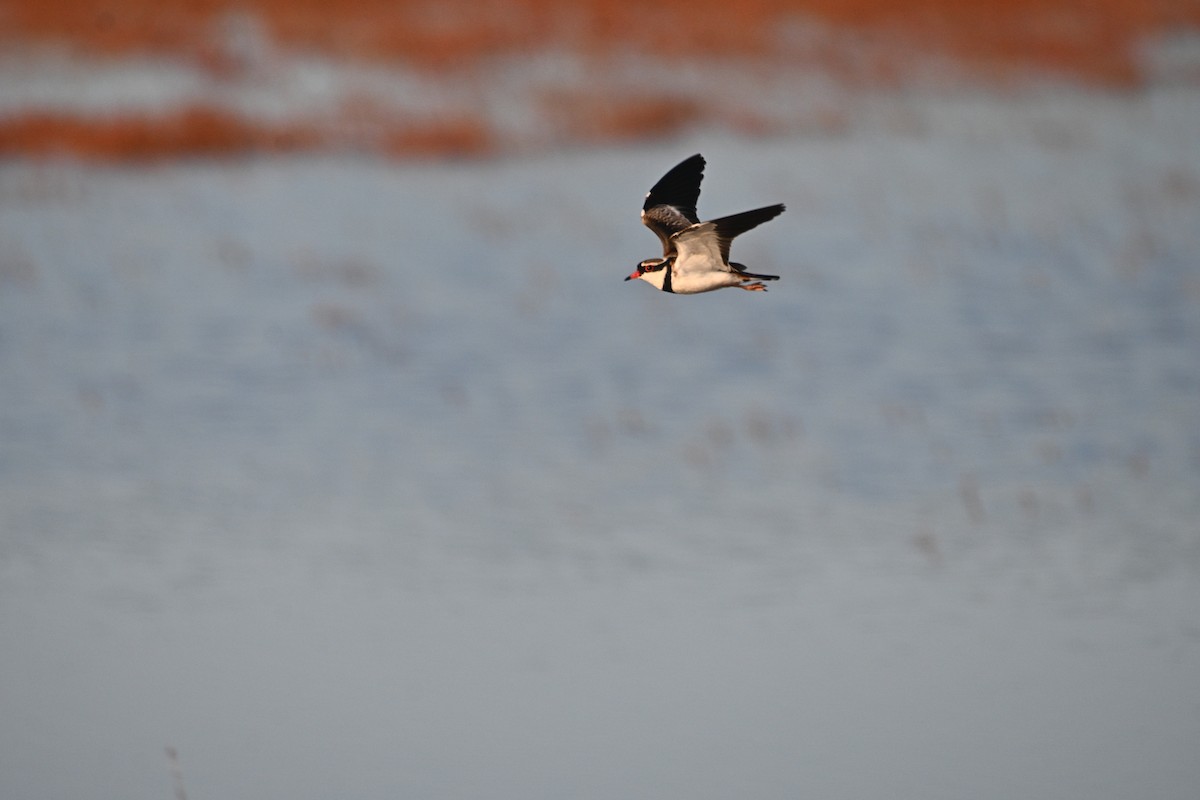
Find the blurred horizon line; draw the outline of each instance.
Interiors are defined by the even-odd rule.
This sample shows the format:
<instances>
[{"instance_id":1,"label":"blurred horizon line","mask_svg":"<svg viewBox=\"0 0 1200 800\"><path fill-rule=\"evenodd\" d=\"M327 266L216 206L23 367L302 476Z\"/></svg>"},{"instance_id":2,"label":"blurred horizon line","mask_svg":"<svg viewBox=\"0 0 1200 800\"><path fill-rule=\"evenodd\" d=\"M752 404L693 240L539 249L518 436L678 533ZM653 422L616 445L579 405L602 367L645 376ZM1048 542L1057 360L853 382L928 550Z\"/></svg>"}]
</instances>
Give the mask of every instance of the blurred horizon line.
<instances>
[{"instance_id":1,"label":"blurred horizon line","mask_svg":"<svg viewBox=\"0 0 1200 800\"><path fill-rule=\"evenodd\" d=\"M1101 0L1084 8L1067 0L1019 0L1000 8L973 0L919 0L900 13L883 0L754 0L735 8L709 0L665 0L651 8L617 0L593 0L562 6L543 0L512 0L458 5L357 0L339 6L336 18L314 0L250 0L242 3L126 0L0 0L6 55L0 62L0 158L65 156L115 162L267 152L366 152L398 158L475 157L582 144L607 144L656 139L708 124L746 135L833 134L847 130L846 96L854 92L968 88L994 91L1050 83L1125 91L1165 82L1200 86L1200 1L1166 0L1151 7L1133 0Z\"/></svg>"}]
</instances>

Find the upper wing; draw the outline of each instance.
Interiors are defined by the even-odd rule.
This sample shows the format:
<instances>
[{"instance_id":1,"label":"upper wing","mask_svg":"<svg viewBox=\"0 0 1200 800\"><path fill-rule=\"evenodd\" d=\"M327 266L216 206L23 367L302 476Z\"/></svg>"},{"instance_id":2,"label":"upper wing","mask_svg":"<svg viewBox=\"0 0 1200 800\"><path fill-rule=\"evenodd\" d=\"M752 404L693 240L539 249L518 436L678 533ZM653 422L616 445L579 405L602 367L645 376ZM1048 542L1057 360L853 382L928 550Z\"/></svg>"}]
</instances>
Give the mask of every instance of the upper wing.
<instances>
[{"instance_id":1,"label":"upper wing","mask_svg":"<svg viewBox=\"0 0 1200 800\"><path fill-rule=\"evenodd\" d=\"M699 153L675 166L654 185L646 197L641 216L643 223L659 237L663 245L665 257L673 254L674 248L671 237L699 221L696 208L706 161Z\"/></svg>"}]
</instances>

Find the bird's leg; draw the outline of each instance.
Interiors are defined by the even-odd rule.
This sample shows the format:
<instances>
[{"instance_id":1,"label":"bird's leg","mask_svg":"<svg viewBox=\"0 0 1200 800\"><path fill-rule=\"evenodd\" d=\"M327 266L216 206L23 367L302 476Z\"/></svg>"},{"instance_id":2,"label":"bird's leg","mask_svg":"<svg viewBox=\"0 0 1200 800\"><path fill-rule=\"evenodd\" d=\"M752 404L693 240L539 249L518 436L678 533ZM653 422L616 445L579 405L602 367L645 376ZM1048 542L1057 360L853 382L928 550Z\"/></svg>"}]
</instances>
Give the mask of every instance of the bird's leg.
<instances>
[{"instance_id":1,"label":"bird's leg","mask_svg":"<svg viewBox=\"0 0 1200 800\"><path fill-rule=\"evenodd\" d=\"M749 291L766 291L766 288L764 284L759 282L744 284L739 284L739 288Z\"/></svg>"}]
</instances>

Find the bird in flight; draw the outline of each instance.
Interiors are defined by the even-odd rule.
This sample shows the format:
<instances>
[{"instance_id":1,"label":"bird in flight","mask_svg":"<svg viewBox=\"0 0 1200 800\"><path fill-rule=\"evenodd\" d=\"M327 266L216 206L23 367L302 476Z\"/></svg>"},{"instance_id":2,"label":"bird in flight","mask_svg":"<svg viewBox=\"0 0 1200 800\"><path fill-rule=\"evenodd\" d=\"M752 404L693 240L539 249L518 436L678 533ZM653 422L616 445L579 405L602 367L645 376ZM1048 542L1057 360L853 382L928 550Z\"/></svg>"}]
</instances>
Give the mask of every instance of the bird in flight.
<instances>
[{"instance_id":1,"label":"bird in flight","mask_svg":"<svg viewBox=\"0 0 1200 800\"><path fill-rule=\"evenodd\" d=\"M641 215L643 223L657 235L663 246L663 257L641 261L625 280L640 279L662 291L681 294L701 293L727 287L736 287L750 291L766 291L762 281L777 280L779 276L751 273L741 264L729 261L729 248L735 237L777 216L786 209L782 203L704 222L699 221L696 208L706 162L699 153L677 164L655 184L647 195Z\"/></svg>"}]
</instances>

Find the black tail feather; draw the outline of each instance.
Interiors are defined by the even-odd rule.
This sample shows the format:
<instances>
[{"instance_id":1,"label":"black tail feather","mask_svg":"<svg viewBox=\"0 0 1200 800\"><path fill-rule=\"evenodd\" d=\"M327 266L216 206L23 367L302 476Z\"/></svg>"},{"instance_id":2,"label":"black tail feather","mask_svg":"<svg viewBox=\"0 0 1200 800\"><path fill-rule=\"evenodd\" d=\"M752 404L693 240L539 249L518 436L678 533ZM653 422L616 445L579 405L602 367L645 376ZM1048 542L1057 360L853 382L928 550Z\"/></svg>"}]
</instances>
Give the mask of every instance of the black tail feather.
<instances>
[{"instance_id":1,"label":"black tail feather","mask_svg":"<svg viewBox=\"0 0 1200 800\"><path fill-rule=\"evenodd\" d=\"M774 275L760 274L748 272L743 264L737 263L731 263L730 265L740 276L760 280L779 280L780 276Z\"/></svg>"}]
</instances>

